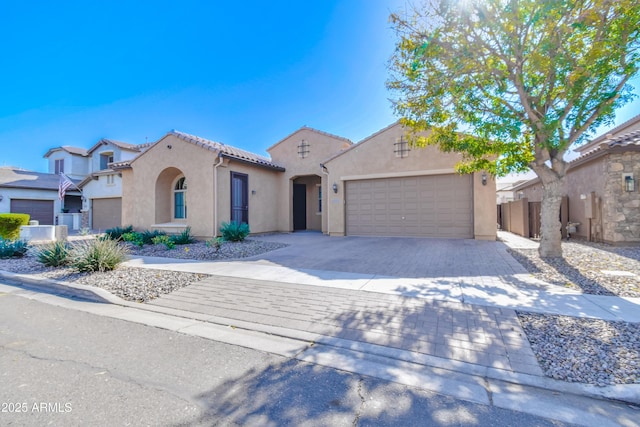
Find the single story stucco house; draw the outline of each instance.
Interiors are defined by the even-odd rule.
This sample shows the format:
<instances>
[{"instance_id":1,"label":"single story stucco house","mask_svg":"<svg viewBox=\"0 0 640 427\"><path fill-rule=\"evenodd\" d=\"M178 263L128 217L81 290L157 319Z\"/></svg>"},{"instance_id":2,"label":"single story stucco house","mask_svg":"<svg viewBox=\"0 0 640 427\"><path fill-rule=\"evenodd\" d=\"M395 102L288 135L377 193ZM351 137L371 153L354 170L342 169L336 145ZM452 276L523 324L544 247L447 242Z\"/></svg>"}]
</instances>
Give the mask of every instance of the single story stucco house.
<instances>
[{"instance_id":1,"label":"single story stucco house","mask_svg":"<svg viewBox=\"0 0 640 427\"><path fill-rule=\"evenodd\" d=\"M433 147L419 149L408 146L403 127L397 122L356 144L344 138L304 126L268 148L270 159L228 145L172 130L133 160L111 164L112 168L122 173L122 224L130 224L139 229L158 229L177 233L190 225L193 234L200 237L217 236L221 223L231 221L248 222L252 233L316 230L332 236L356 235L496 239L495 181L485 174L458 175L453 168L460 159L458 154L444 153Z\"/></svg>"}]
</instances>

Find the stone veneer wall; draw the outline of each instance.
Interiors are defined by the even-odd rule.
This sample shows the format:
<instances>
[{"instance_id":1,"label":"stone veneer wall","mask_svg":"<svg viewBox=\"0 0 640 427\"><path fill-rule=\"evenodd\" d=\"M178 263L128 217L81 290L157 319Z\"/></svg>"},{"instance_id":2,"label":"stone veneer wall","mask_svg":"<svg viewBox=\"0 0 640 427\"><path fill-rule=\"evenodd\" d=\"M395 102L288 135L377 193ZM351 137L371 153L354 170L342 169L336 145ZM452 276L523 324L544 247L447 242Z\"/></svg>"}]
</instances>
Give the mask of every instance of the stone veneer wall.
<instances>
[{"instance_id":1,"label":"stone veneer wall","mask_svg":"<svg viewBox=\"0 0 640 427\"><path fill-rule=\"evenodd\" d=\"M606 183L603 198L603 217L604 221L603 234L604 240L609 243L619 244L640 243L640 193L639 189L640 179L640 152L628 152L624 153L611 153L608 157ZM624 191L622 173L633 173L636 184L635 191L631 192Z\"/></svg>"}]
</instances>

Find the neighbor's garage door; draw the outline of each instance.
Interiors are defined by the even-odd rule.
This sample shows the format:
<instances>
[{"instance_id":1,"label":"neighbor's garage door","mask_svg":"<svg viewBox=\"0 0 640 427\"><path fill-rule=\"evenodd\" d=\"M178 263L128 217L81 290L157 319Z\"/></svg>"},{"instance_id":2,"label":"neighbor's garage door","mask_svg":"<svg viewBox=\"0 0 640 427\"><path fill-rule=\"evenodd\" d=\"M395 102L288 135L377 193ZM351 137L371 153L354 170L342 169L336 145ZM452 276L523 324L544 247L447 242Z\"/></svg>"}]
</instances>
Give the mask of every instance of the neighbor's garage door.
<instances>
[{"instance_id":1,"label":"neighbor's garage door","mask_svg":"<svg viewBox=\"0 0 640 427\"><path fill-rule=\"evenodd\" d=\"M103 230L121 225L122 209L122 198L105 198L103 199L92 199L92 228L95 230Z\"/></svg>"},{"instance_id":2,"label":"neighbor's garage door","mask_svg":"<svg viewBox=\"0 0 640 427\"><path fill-rule=\"evenodd\" d=\"M473 198L471 176L451 174L443 175L347 181L346 186L346 231L348 235L375 236L402 236L456 238L473 238Z\"/></svg>"},{"instance_id":3,"label":"neighbor's garage door","mask_svg":"<svg viewBox=\"0 0 640 427\"><path fill-rule=\"evenodd\" d=\"M10 203L10 209L11 213L25 213L30 215L30 220L37 220L42 225L53 225L54 221L54 201L50 200L39 200L17 199L12 199Z\"/></svg>"}]
</instances>

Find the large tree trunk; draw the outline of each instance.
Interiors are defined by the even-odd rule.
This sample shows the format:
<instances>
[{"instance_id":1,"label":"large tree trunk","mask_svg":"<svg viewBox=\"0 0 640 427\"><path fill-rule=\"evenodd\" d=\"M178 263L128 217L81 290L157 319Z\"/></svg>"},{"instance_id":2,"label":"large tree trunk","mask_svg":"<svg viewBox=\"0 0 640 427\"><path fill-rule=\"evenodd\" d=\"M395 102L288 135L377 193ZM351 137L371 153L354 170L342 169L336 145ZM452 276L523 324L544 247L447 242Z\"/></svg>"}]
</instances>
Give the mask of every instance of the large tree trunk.
<instances>
[{"instance_id":1,"label":"large tree trunk","mask_svg":"<svg viewBox=\"0 0 640 427\"><path fill-rule=\"evenodd\" d=\"M560 216L560 210L562 199L565 194L564 187L564 178L558 178L557 176L555 180L543 182L543 191L541 207L541 238L539 250L540 257L562 257L561 238L562 240Z\"/></svg>"}]
</instances>

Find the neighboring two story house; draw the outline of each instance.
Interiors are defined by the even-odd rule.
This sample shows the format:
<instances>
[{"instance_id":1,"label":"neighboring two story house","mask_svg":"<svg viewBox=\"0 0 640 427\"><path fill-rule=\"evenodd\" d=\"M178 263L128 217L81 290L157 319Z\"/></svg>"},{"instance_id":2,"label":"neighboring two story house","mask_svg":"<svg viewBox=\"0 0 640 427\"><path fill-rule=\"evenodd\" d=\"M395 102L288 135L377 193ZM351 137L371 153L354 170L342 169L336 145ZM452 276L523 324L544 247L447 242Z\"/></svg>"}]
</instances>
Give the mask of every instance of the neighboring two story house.
<instances>
[{"instance_id":1,"label":"neighboring two story house","mask_svg":"<svg viewBox=\"0 0 640 427\"><path fill-rule=\"evenodd\" d=\"M82 226L101 231L121 224L121 204L122 188L121 175L110 168L110 163L131 160L141 153L147 145L135 145L107 139L102 139L87 150L80 148L67 146L52 148L43 156L49 160L49 172L57 174L62 172L70 178L78 180L78 187L82 192L82 197L77 193L72 193L65 197L64 204L65 211L72 213L82 213Z\"/></svg>"}]
</instances>

